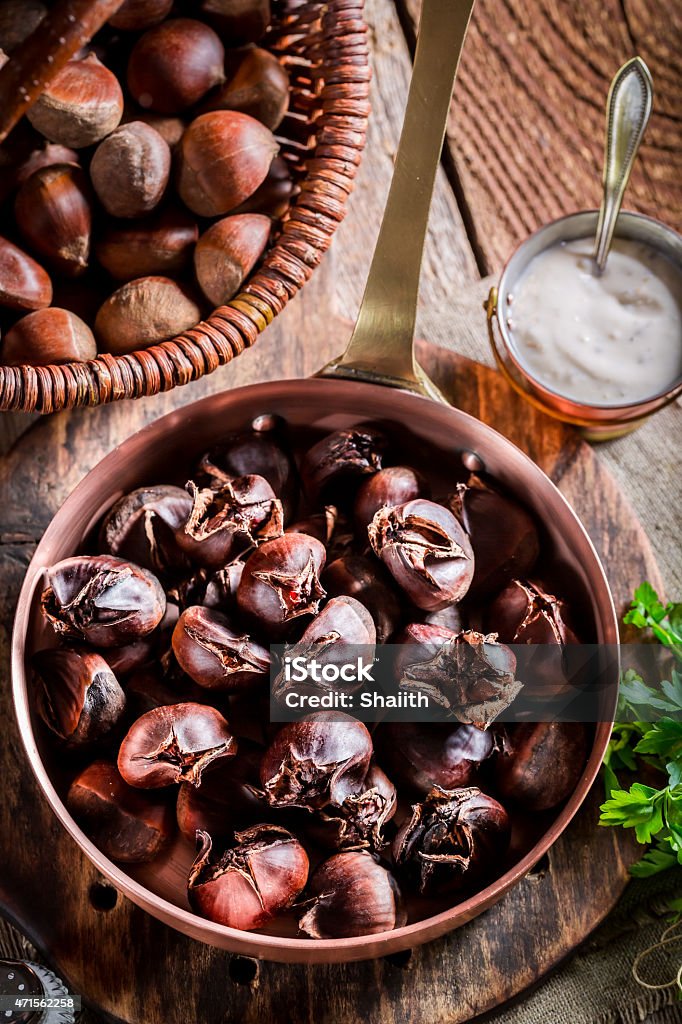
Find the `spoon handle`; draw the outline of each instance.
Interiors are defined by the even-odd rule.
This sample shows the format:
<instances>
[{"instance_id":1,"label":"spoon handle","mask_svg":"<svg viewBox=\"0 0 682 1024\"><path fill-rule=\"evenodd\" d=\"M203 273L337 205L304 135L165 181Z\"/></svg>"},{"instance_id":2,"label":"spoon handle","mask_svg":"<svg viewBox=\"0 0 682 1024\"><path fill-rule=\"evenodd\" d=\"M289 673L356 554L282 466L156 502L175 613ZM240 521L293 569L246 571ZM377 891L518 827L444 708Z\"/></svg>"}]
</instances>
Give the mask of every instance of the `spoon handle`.
<instances>
[{"instance_id":1,"label":"spoon handle","mask_svg":"<svg viewBox=\"0 0 682 1024\"><path fill-rule=\"evenodd\" d=\"M653 98L653 83L648 67L638 55L623 65L612 80L607 102L605 157L603 177L603 196L600 210L593 256L599 273L604 271L623 197L639 147L651 113Z\"/></svg>"},{"instance_id":2,"label":"spoon handle","mask_svg":"<svg viewBox=\"0 0 682 1024\"><path fill-rule=\"evenodd\" d=\"M440 158L455 76L473 6L475 0L423 0L413 70L401 136L396 156L391 186L357 322L345 353L322 370L320 375L348 377L386 384L441 397L415 361L413 342L422 255L434 182Z\"/></svg>"}]
</instances>

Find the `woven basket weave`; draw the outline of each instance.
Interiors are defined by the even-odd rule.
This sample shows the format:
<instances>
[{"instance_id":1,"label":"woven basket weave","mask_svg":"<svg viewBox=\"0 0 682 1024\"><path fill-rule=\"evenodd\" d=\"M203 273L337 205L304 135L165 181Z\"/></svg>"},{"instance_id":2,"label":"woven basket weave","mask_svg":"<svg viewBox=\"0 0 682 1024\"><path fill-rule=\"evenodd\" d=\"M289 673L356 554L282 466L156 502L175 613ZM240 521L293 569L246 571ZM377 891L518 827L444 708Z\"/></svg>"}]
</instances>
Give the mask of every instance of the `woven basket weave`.
<instances>
[{"instance_id":1,"label":"woven basket weave","mask_svg":"<svg viewBox=\"0 0 682 1024\"><path fill-rule=\"evenodd\" d=\"M289 73L291 84L290 110L277 133L280 149L300 190L288 213L281 232L262 263L236 297L197 326L168 341L122 356L103 354L94 360L42 367L0 367L0 409L46 412L156 394L192 381L232 360L251 344L311 276L345 214L345 204L352 189L366 135L370 72L362 0L273 0L273 23L265 45L277 55Z\"/></svg>"}]
</instances>

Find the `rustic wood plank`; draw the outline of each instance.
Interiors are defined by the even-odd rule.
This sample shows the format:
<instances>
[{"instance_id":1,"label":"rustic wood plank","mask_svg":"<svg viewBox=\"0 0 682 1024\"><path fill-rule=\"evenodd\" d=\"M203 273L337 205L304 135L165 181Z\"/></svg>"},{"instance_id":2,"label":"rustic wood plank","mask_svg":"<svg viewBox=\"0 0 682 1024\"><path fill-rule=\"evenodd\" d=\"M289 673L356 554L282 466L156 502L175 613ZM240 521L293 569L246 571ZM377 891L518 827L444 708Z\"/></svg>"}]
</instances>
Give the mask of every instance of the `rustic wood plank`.
<instances>
[{"instance_id":1,"label":"rustic wood plank","mask_svg":"<svg viewBox=\"0 0 682 1024\"><path fill-rule=\"evenodd\" d=\"M654 111L626 198L625 207L662 219L679 230L682 220L682 81L679 56L682 51L682 9L679 4L651 4L641 0L598 0L577 4L561 0L478 0L462 60L448 128L448 159L464 202L473 244L483 272L497 272L519 242L540 225L563 214L600 205L605 100L610 80L621 63L638 52L651 67L655 88ZM421 0L397 0L413 33Z\"/></svg>"}]
</instances>

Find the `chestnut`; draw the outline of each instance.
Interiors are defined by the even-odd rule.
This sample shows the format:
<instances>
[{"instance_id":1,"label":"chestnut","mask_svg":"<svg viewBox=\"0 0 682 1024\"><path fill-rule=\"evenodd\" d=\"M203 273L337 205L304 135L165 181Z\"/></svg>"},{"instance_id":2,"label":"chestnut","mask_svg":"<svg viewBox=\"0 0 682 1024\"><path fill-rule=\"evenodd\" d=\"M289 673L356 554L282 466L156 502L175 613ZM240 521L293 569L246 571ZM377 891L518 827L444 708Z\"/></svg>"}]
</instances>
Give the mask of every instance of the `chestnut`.
<instances>
[{"instance_id":1,"label":"chestnut","mask_svg":"<svg viewBox=\"0 0 682 1024\"><path fill-rule=\"evenodd\" d=\"M52 284L49 277L42 267L22 250L6 239L0 237L0 306L14 310L25 311L37 310L49 306L52 300Z\"/></svg>"},{"instance_id":2,"label":"chestnut","mask_svg":"<svg viewBox=\"0 0 682 1024\"><path fill-rule=\"evenodd\" d=\"M174 281L162 276L153 276L130 281L111 295L100 308L95 319L95 333L104 349L114 354L125 354L167 340L195 326L201 318L200 309L189 292Z\"/></svg>"},{"instance_id":3,"label":"chestnut","mask_svg":"<svg viewBox=\"0 0 682 1024\"><path fill-rule=\"evenodd\" d=\"M282 536L283 530L283 513L281 503L265 478L257 475L234 477L217 489L199 488L192 480L186 486L192 498L192 507L185 523L176 530L176 542L194 561L206 567L217 569L225 566L227 562L255 546Z\"/></svg>"},{"instance_id":4,"label":"chestnut","mask_svg":"<svg viewBox=\"0 0 682 1024\"><path fill-rule=\"evenodd\" d=\"M195 104L213 87L224 79L224 48L218 36L209 26L190 18L177 18L165 21L144 33L136 43L130 55L127 72L127 81L130 92L139 106L164 114L177 114Z\"/></svg>"},{"instance_id":5,"label":"chestnut","mask_svg":"<svg viewBox=\"0 0 682 1024\"><path fill-rule=\"evenodd\" d=\"M447 790L470 786L476 782L482 765L497 749L496 738L488 731L480 730L471 725L460 725L456 727L438 723L421 724L404 722L383 724L374 736L381 762L398 784L421 796L426 796L434 786Z\"/></svg>"},{"instance_id":6,"label":"chestnut","mask_svg":"<svg viewBox=\"0 0 682 1024\"><path fill-rule=\"evenodd\" d=\"M227 81L207 96L201 107L201 113L217 110L232 110L239 111L256 119L273 131L279 126L286 112L289 101L289 79L286 71L275 55L259 47L251 47L236 54L230 63Z\"/></svg>"},{"instance_id":7,"label":"chestnut","mask_svg":"<svg viewBox=\"0 0 682 1024\"><path fill-rule=\"evenodd\" d=\"M236 607L236 595L238 586L242 576L245 562L238 560L207 575L201 603L204 607L222 610Z\"/></svg>"},{"instance_id":8,"label":"chestnut","mask_svg":"<svg viewBox=\"0 0 682 1024\"><path fill-rule=\"evenodd\" d=\"M197 831L207 832L214 838L225 838L231 835L237 826L241 827L250 822L256 823L267 808L257 794L260 761L263 751L261 745L240 737L237 755L233 758L223 759L213 768L205 774L199 788L183 782L179 788L176 811L178 826L182 835L194 843Z\"/></svg>"},{"instance_id":9,"label":"chestnut","mask_svg":"<svg viewBox=\"0 0 682 1024\"><path fill-rule=\"evenodd\" d=\"M47 14L47 6L40 0L4 0L0 6L0 46L6 54L10 54L26 39L32 34Z\"/></svg>"},{"instance_id":10,"label":"chestnut","mask_svg":"<svg viewBox=\"0 0 682 1024\"><path fill-rule=\"evenodd\" d=\"M386 437L372 428L354 428L347 430L339 430L323 438L305 453L301 466L301 474L305 489L313 500L326 499L342 505L348 503L348 499L352 494L352 485L360 483L363 477L373 474L381 469L383 455L386 449Z\"/></svg>"},{"instance_id":11,"label":"chestnut","mask_svg":"<svg viewBox=\"0 0 682 1024\"><path fill-rule=\"evenodd\" d=\"M111 554L128 560L156 573L186 566L187 560L175 541L175 531L186 522L192 506L191 497L181 488L168 485L157 485L136 489L118 500L107 513L100 528L99 539L100 547Z\"/></svg>"},{"instance_id":12,"label":"chestnut","mask_svg":"<svg viewBox=\"0 0 682 1024\"><path fill-rule=\"evenodd\" d=\"M111 216L121 218L137 218L149 213L156 207L162 198L167 186L171 167L171 155L169 146L159 133L142 121L133 121L117 128L98 145L90 164L90 179L102 205Z\"/></svg>"},{"instance_id":13,"label":"chestnut","mask_svg":"<svg viewBox=\"0 0 682 1024\"><path fill-rule=\"evenodd\" d=\"M147 570L113 556L92 556L84 555L67 558L47 569L47 586L42 595L41 602L43 611L56 633L66 639L84 640L98 647L122 646L149 633L160 623L166 609L166 598L159 581Z\"/></svg>"},{"instance_id":14,"label":"chestnut","mask_svg":"<svg viewBox=\"0 0 682 1024\"><path fill-rule=\"evenodd\" d=\"M277 420L272 423L268 420L262 429L254 429L227 439L204 454L197 467L196 479L203 485L216 489L234 478L255 474L265 478L282 503L285 519L291 518L297 498L297 481L293 462L280 440Z\"/></svg>"},{"instance_id":15,"label":"chestnut","mask_svg":"<svg viewBox=\"0 0 682 1024\"><path fill-rule=\"evenodd\" d=\"M474 572L474 557L470 542L458 520L443 506L424 499L415 499L401 505L379 509L368 528L368 535L374 552L385 564L398 584L414 604L425 611L437 610L462 599L468 591Z\"/></svg>"},{"instance_id":16,"label":"chestnut","mask_svg":"<svg viewBox=\"0 0 682 1024\"><path fill-rule=\"evenodd\" d=\"M312 875L307 891L310 897L306 910L299 920L299 930L313 938L346 938L388 931L401 926L406 922L400 891L394 877L366 851L350 851L336 854L321 864Z\"/></svg>"},{"instance_id":17,"label":"chestnut","mask_svg":"<svg viewBox=\"0 0 682 1024\"><path fill-rule=\"evenodd\" d=\"M173 0L125 0L116 13L109 18L109 23L112 27L125 31L143 31L161 22L170 12L173 6Z\"/></svg>"},{"instance_id":18,"label":"chestnut","mask_svg":"<svg viewBox=\"0 0 682 1024\"><path fill-rule=\"evenodd\" d=\"M420 473L407 466L396 466L379 470L362 483L357 493L354 508L354 516L360 536L364 538L368 527L377 511L383 507L400 505L417 498L429 496L429 486Z\"/></svg>"},{"instance_id":19,"label":"chestnut","mask_svg":"<svg viewBox=\"0 0 682 1024\"><path fill-rule=\"evenodd\" d=\"M150 665L155 659L158 643L157 630L150 634L125 646L114 648L109 648L102 651L102 656L117 677L122 679Z\"/></svg>"},{"instance_id":20,"label":"chestnut","mask_svg":"<svg viewBox=\"0 0 682 1024\"><path fill-rule=\"evenodd\" d=\"M199 831L200 849L189 873L188 892L190 903L199 914L225 926L242 930L252 930L263 926L276 915L291 906L305 886L309 868L308 856L299 841L285 829L273 825L259 824L234 834L235 845L228 848L217 858L212 855L212 840L207 832Z\"/></svg>"},{"instance_id":21,"label":"chestnut","mask_svg":"<svg viewBox=\"0 0 682 1024\"><path fill-rule=\"evenodd\" d=\"M267 801L272 807L299 807L310 810L332 806L341 807L346 799L361 792L373 752L371 736L363 723L340 712L316 712L299 721L284 724L263 756L260 771L260 778Z\"/></svg>"},{"instance_id":22,"label":"chestnut","mask_svg":"<svg viewBox=\"0 0 682 1024\"><path fill-rule=\"evenodd\" d=\"M331 806L316 812L307 827L306 832L324 847L336 850L354 850L367 849L377 854L387 843L383 833L384 825L394 817L397 807L397 794L395 786L378 765L372 760L361 790L358 794L348 796L340 807Z\"/></svg>"},{"instance_id":23,"label":"chestnut","mask_svg":"<svg viewBox=\"0 0 682 1024\"><path fill-rule=\"evenodd\" d=\"M167 706L161 706L147 712L134 722L123 741L118 754L118 770L129 785L141 788L158 788L181 782L187 782L195 786L200 786L203 772L221 758L234 757L237 751L237 742L229 730L227 721L215 708L191 702L185 702Z\"/></svg>"},{"instance_id":24,"label":"chestnut","mask_svg":"<svg viewBox=\"0 0 682 1024\"><path fill-rule=\"evenodd\" d=\"M318 614L320 601L326 596L318 576L324 565L326 554L324 546L314 538L303 534L288 534L261 544L247 559L237 591L237 605L243 615L273 640L285 637L293 622L301 616Z\"/></svg>"},{"instance_id":25,"label":"chestnut","mask_svg":"<svg viewBox=\"0 0 682 1024\"><path fill-rule=\"evenodd\" d=\"M467 531L475 556L475 568L470 593L479 597L492 595L516 577L524 577L531 571L539 555L540 543L538 531L531 515L516 501L496 491L475 474L471 474L466 484L460 484L450 500L450 507Z\"/></svg>"},{"instance_id":26,"label":"chestnut","mask_svg":"<svg viewBox=\"0 0 682 1024\"><path fill-rule=\"evenodd\" d=\"M111 859L123 863L141 863L153 860L168 846L174 831L173 808L167 801L153 801L145 794L127 785L113 764L103 761L96 761L78 774L69 788L66 799L67 809L98 849Z\"/></svg>"},{"instance_id":27,"label":"chestnut","mask_svg":"<svg viewBox=\"0 0 682 1024\"><path fill-rule=\"evenodd\" d=\"M14 207L16 222L25 240L59 273L69 276L77 276L86 270L89 264L92 221L90 190L83 171L76 165L54 164L37 170L23 183L17 194Z\"/></svg>"},{"instance_id":28,"label":"chestnut","mask_svg":"<svg viewBox=\"0 0 682 1024\"><path fill-rule=\"evenodd\" d=\"M387 583L390 578L382 566L368 558L350 553L334 560L327 566L323 575L324 585L330 595L335 596L345 595L359 600L368 610L374 619L378 643L386 643L395 632L400 622L402 614L399 601L393 590Z\"/></svg>"},{"instance_id":29,"label":"chestnut","mask_svg":"<svg viewBox=\"0 0 682 1024\"><path fill-rule=\"evenodd\" d=\"M222 37L230 41L230 46L241 46L261 40L271 21L270 0L201 0L200 8L203 15L211 22Z\"/></svg>"},{"instance_id":30,"label":"chestnut","mask_svg":"<svg viewBox=\"0 0 682 1024\"><path fill-rule=\"evenodd\" d=\"M563 802L572 794L582 774L587 757L587 733L583 722L541 722L537 723L518 723L509 730L507 749L496 758L495 779L497 789L502 798L515 802L528 810L536 812L548 810Z\"/></svg>"},{"instance_id":31,"label":"chestnut","mask_svg":"<svg viewBox=\"0 0 682 1024\"><path fill-rule=\"evenodd\" d=\"M271 164L265 179L253 194L232 211L234 214L249 213L262 213L274 219L282 218L288 209L295 191L295 186L286 161L280 157L275 157Z\"/></svg>"},{"instance_id":32,"label":"chestnut","mask_svg":"<svg viewBox=\"0 0 682 1024\"><path fill-rule=\"evenodd\" d=\"M105 226L95 246L95 254L102 267L116 280L125 281L152 276L181 275L191 263L193 251L198 238L198 228L195 219L187 212L178 208L169 207L148 218L131 223L116 223Z\"/></svg>"},{"instance_id":33,"label":"chestnut","mask_svg":"<svg viewBox=\"0 0 682 1024\"><path fill-rule=\"evenodd\" d=\"M196 278L206 298L215 306L223 305L234 297L262 254L270 236L271 220L262 214L240 214L225 218L213 224L200 238L194 252L194 262Z\"/></svg>"},{"instance_id":34,"label":"chestnut","mask_svg":"<svg viewBox=\"0 0 682 1024\"><path fill-rule=\"evenodd\" d=\"M232 211L252 195L265 179L271 163L279 148L274 136L264 125L247 115L234 111L215 111L198 116L187 128L178 147L179 160L178 191L182 200L193 213L203 217L217 217Z\"/></svg>"},{"instance_id":35,"label":"chestnut","mask_svg":"<svg viewBox=\"0 0 682 1024\"><path fill-rule=\"evenodd\" d=\"M50 141L76 150L95 144L115 129L119 123L123 112L123 95L116 76L102 64L93 52L83 57L72 59L58 73L27 112L27 116L33 127Z\"/></svg>"},{"instance_id":36,"label":"chestnut","mask_svg":"<svg viewBox=\"0 0 682 1024\"><path fill-rule=\"evenodd\" d=\"M322 512L315 512L300 520L287 526L285 533L303 533L314 537L325 545L328 549L336 530L339 519L339 513L335 506L327 505Z\"/></svg>"},{"instance_id":37,"label":"chestnut","mask_svg":"<svg viewBox=\"0 0 682 1024\"><path fill-rule=\"evenodd\" d=\"M76 648L62 648L38 651L31 660L40 686L37 701L39 713L49 728L70 745L87 744L106 736L121 718L125 708L125 696L114 673L101 655Z\"/></svg>"},{"instance_id":38,"label":"chestnut","mask_svg":"<svg viewBox=\"0 0 682 1024\"><path fill-rule=\"evenodd\" d=\"M396 836L393 845L393 854L396 865L417 884L420 893L424 895L440 895L484 880L503 870L511 833L510 821L507 812L496 800L474 787L445 790L435 786L423 802L412 807L412 813Z\"/></svg>"},{"instance_id":39,"label":"chestnut","mask_svg":"<svg viewBox=\"0 0 682 1024\"><path fill-rule=\"evenodd\" d=\"M96 358L97 353L96 342L90 328L76 314L57 307L49 307L32 313L20 319L5 335L2 345L2 364L15 366L27 364L44 366L74 361L83 361Z\"/></svg>"},{"instance_id":40,"label":"chestnut","mask_svg":"<svg viewBox=\"0 0 682 1024\"><path fill-rule=\"evenodd\" d=\"M176 660L180 666L194 682L205 688L232 691L252 688L268 680L271 658L267 649L252 641L250 637L231 628L229 620L219 612L199 606L186 608L181 614L173 633L172 644Z\"/></svg>"},{"instance_id":41,"label":"chestnut","mask_svg":"<svg viewBox=\"0 0 682 1024\"><path fill-rule=\"evenodd\" d=\"M32 150L16 170L15 181L17 186L22 185L34 172L56 164L78 165L79 157L76 151L60 145L44 141L41 146Z\"/></svg>"}]
</instances>

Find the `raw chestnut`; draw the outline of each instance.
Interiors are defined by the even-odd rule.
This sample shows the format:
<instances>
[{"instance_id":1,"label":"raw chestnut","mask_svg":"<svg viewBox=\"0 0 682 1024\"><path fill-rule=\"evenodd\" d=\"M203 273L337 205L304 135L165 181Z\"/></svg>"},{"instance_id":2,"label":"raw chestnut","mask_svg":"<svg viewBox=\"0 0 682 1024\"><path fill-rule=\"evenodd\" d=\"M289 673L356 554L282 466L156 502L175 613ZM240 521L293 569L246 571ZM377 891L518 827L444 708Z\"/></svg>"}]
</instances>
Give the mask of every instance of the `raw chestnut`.
<instances>
[{"instance_id":1,"label":"raw chestnut","mask_svg":"<svg viewBox=\"0 0 682 1024\"><path fill-rule=\"evenodd\" d=\"M6 239L0 237L0 306L19 311L30 311L49 306L52 299L52 285L49 277L42 267L23 251Z\"/></svg>"},{"instance_id":2,"label":"raw chestnut","mask_svg":"<svg viewBox=\"0 0 682 1024\"><path fill-rule=\"evenodd\" d=\"M181 198L191 211L202 217L216 217L232 211L254 193L264 180L279 147L273 135L264 125L247 115L231 111L215 111L198 116L188 127L179 145L179 166L178 189Z\"/></svg>"},{"instance_id":3,"label":"raw chestnut","mask_svg":"<svg viewBox=\"0 0 682 1024\"><path fill-rule=\"evenodd\" d=\"M285 637L292 623L301 616L317 614L320 602L326 595L319 578L326 556L324 546L317 540L304 534L288 534L259 546L247 559L237 591L237 603L240 610L253 624L273 639Z\"/></svg>"},{"instance_id":4,"label":"raw chestnut","mask_svg":"<svg viewBox=\"0 0 682 1024\"><path fill-rule=\"evenodd\" d=\"M217 110L232 110L241 112L255 118L273 131L279 126L287 109L289 100L289 79L287 73L275 55L259 47L251 47L237 54L227 81L208 96L200 109L202 113Z\"/></svg>"},{"instance_id":5,"label":"raw chestnut","mask_svg":"<svg viewBox=\"0 0 682 1024\"><path fill-rule=\"evenodd\" d=\"M66 799L67 809L98 849L111 859L123 863L143 863L154 859L168 846L174 831L173 808L168 802L153 801L145 794L127 785L113 764L97 760L78 774L70 786Z\"/></svg>"},{"instance_id":6,"label":"raw chestnut","mask_svg":"<svg viewBox=\"0 0 682 1024\"><path fill-rule=\"evenodd\" d=\"M206 567L218 569L250 548L282 536L283 528L283 513L281 503L265 478L257 475L234 477L216 489L200 488L191 480L187 486L192 498L192 507L186 522L176 532L177 543L195 562Z\"/></svg>"},{"instance_id":7,"label":"raw chestnut","mask_svg":"<svg viewBox=\"0 0 682 1024\"><path fill-rule=\"evenodd\" d=\"M328 551L339 520L339 513L335 506L327 505L322 512L312 513L305 518L289 525L286 529L285 533L303 533L316 538L327 547Z\"/></svg>"},{"instance_id":8,"label":"raw chestnut","mask_svg":"<svg viewBox=\"0 0 682 1024\"><path fill-rule=\"evenodd\" d=\"M198 239L198 228L195 219L186 211L172 207L163 210L149 218L131 223L117 223L106 226L95 246L95 254L100 264L116 280L125 281L152 276L180 275L190 266L195 245Z\"/></svg>"},{"instance_id":9,"label":"raw chestnut","mask_svg":"<svg viewBox=\"0 0 682 1024\"><path fill-rule=\"evenodd\" d=\"M308 907L299 920L299 929L313 938L346 938L388 931L403 925L406 920L399 888L393 876L366 851L350 851L336 854L320 865L313 874L307 890L310 896Z\"/></svg>"},{"instance_id":10,"label":"raw chestnut","mask_svg":"<svg viewBox=\"0 0 682 1024\"><path fill-rule=\"evenodd\" d=\"M224 39L229 39L232 46L240 46L261 40L271 21L270 0L201 0L201 12L214 26Z\"/></svg>"},{"instance_id":11,"label":"raw chestnut","mask_svg":"<svg viewBox=\"0 0 682 1024\"><path fill-rule=\"evenodd\" d=\"M256 643L247 635L231 628L229 620L219 612L199 606L194 606L183 610L173 633L173 650L178 664L198 685L206 688L231 691L251 688L267 681L271 662L270 654L265 648Z\"/></svg>"},{"instance_id":12,"label":"raw chestnut","mask_svg":"<svg viewBox=\"0 0 682 1024\"><path fill-rule=\"evenodd\" d=\"M83 171L75 165L56 164L39 169L24 182L17 193L14 210L18 227L26 241L57 271L68 276L77 276L86 270L89 262L92 225L92 212L89 187Z\"/></svg>"},{"instance_id":13,"label":"raw chestnut","mask_svg":"<svg viewBox=\"0 0 682 1024\"><path fill-rule=\"evenodd\" d=\"M385 564L398 584L414 604L425 610L437 610L463 598L468 591L474 572L474 556L469 540L457 519L443 506L424 499L416 499L399 506L379 509L368 528L368 535L374 552Z\"/></svg>"},{"instance_id":14,"label":"raw chestnut","mask_svg":"<svg viewBox=\"0 0 682 1024\"><path fill-rule=\"evenodd\" d=\"M149 213L156 207L162 198L167 186L171 167L171 155L169 145L153 128L141 121L134 121L118 127L98 145L90 165L90 177L101 204L111 216L121 218L137 218Z\"/></svg>"},{"instance_id":15,"label":"raw chestnut","mask_svg":"<svg viewBox=\"0 0 682 1024\"><path fill-rule=\"evenodd\" d=\"M56 633L65 639L84 640L98 647L122 646L149 633L160 623L166 608L165 594L158 580L147 570L113 556L84 556L72 556L59 562L47 570L47 586L42 595L41 601L43 611Z\"/></svg>"},{"instance_id":16,"label":"raw chestnut","mask_svg":"<svg viewBox=\"0 0 682 1024\"><path fill-rule=\"evenodd\" d=\"M164 140L173 152L179 143L186 128L186 121L180 116L158 114L148 110L142 110L137 106L124 113L122 123L128 123L132 121L141 121L156 131Z\"/></svg>"},{"instance_id":17,"label":"raw chestnut","mask_svg":"<svg viewBox=\"0 0 682 1024\"><path fill-rule=\"evenodd\" d=\"M156 708L147 712L134 722L121 745L118 757L118 770L129 785L141 788L158 788L181 782L187 782L195 786L201 785L203 772L222 758L234 757L237 751L237 742L229 730L228 723L215 708L191 702Z\"/></svg>"},{"instance_id":18,"label":"raw chestnut","mask_svg":"<svg viewBox=\"0 0 682 1024\"><path fill-rule=\"evenodd\" d=\"M421 724L420 723L383 723L376 736L382 762L397 783L422 796L426 796L434 786L447 790L470 786L476 783L481 766L497 749L496 738L488 731L480 730L471 725L452 726L437 723Z\"/></svg>"},{"instance_id":19,"label":"raw chestnut","mask_svg":"<svg viewBox=\"0 0 682 1024\"><path fill-rule=\"evenodd\" d=\"M556 806L570 796L575 789L583 771L587 757L587 734L583 723L565 722L517 723L510 732L508 750L497 757L495 778L497 788L502 798L512 800L529 810L536 812L544 811Z\"/></svg>"},{"instance_id":20,"label":"raw chestnut","mask_svg":"<svg viewBox=\"0 0 682 1024\"><path fill-rule=\"evenodd\" d=\"M275 157L263 182L252 195L232 211L234 214L249 213L262 213L274 219L282 218L288 209L295 191L295 186L286 161L280 157Z\"/></svg>"},{"instance_id":21,"label":"raw chestnut","mask_svg":"<svg viewBox=\"0 0 682 1024\"><path fill-rule=\"evenodd\" d=\"M307 827L307 834L321 845L334 850L353 850L368 849L374 853L381 851L387 842L384 836L384 825L394 817L397 807L397 794L395 786L376 763L372 762L360 792L347 797L340 807L331 806L316 812Z\"/></svg>"},{"instance_id":22,"label":"raw chestnut","mask_svg":"<svg viewBox=\"0 0 682 1024\"><path fill-rule=\"evenodd\" d=\"M244 280L251 271L263 252L270 236L271 220L262 214L241 214L225 218L213 224L200 238L194 253L194 262L196 278L206 298L215 306L223 305L236 295Z\"/></svg>"},{"instance_id":23,"label":"raw chestnut","mask_svg":"<svg viewBox=\"0 0 682 1024\"><path fill-rule=\"evenodd\" d=\"M540 543L538 532L532 517L519 503L491 488L479 477L472 473L466 485L461 483L450 501L450 507L467 531L475 556L475 571L471 586L471 595L488 596L498 591L515 577L524 577L531 571L539 555Z\"/></svg>"},{"instance_id":24,"label":"raw chestnut","mask_svg":"<svg viewBox=\"0 0 682 1024\"><path fill-rule=\"evenodd\" d=\"M498 802L475 787L447 791L435 786L423 802L412 807L412 813L400 830L393 843L393 853L396 865L415 881L420 892L425 895L439 895L459 889L464 884L478 883L497 872L502 872L511 833L510 821L506 811Z\"/></svg>"},{"instance_id":25,"label":"raw chestnut","mask_svg":"<svg viewBox=\"0 0 682 1024\"><path fill-rule=\"evenodd\" d=\"M93 52L80 59L73 59L55 76L32 107L27 112L27 116L33 127L50 141L76 150L95 144L115 129L119 123L123 112L123 95L116 76L102 64Z\"/></svg>"},{"instance_id":26,"label":"raw chestnut","mask_svg":"<svg viewBox=\"0 0 682 1024\"><path fill-rule=\"evenodd\" d=\"M76 649L64 648L39 651L34 657L32 663L40 685L38 708L42 718L54 733L71 745L85 744L102 738L116 725L125 710L125 697L116 677L107 662L99 654Z\"/></svg>"},{"instance_id":27,"label":"raw chestnut","mask_svg":"<svg viewBox=\"0 0 682 1024\"><path fill-rule=\"evenodd\" d=\"M201 315L199 307L189 293L176 282L161 276L153 276L130 281L111 295L98 311L95 322L95 334L105 349L114 354L126 354L172 338L193 327L199 322Z\"/></svg>"},{"instance_id":28,"label":"raw chestnut","mask_svg":"<svg viewBox=\"0 0 682 1024\"><path fill-rule=\"evenodd\" d=\"M99 537L100 547L114 555L131 561L155 573L162 573L174 568L179 569L187 565L187 560L175 540L176 530L185 523L192 507L191 498L183 489L169 485L156 485L137 489L119 499L106 515L101 525Z\"/></svg>"},{"instance_id":29,"label":"raw chestnut","mask_svg":"<svg viewBox=\"0 0 682 1024\"><path fill-rule=\"evenodd\" d=\"M292 516L297 496L297 484L294 464L290 456L280 442L277 421L271 423L269 417L264 426L238 435L223 442L204 454L199 463L196 477L202 485L216 489L233 478L255 474L266 479L277 496L281 500L286 520Z\"/></svg>"},{"instance_id":30,"label":"raw chestnut","mask_svg":"<svg viewBox=\"0 0 682 1024\"><path fill-rule=\"evenodd\" d=\"M225 926L242 930L252 930L263 926L277 914L291 906L305 886L308 876L309 864L308 857L300 842L285 829L274 825L258 824L235 834L235 845L227 849L216 859L212 854L212 840L208 833L199 831L200 849L189 873L188 894L193 908L203 916Z\"/></svg>"},{"instance_id":31,"label":"raw chestnut","mask_svg":"<svg viewBox=\"0 0 682 1024\"><path fill-rule=\"evenodd\" d=\"M26 39L34 32L47 13L47 6L39 0L4 0L0 6L0 46L5 53L10 54Z\"/></svg>"},{"instance_id":32,"label":"raw chestnut","mask_svg":"<svg viewBox=\"0 0 682 1024\"><path fill-rule=\"evenodd\" d=\"M15 366L27 364L44 366L75 361L83 361L96 358L97 352L96 342L90 329L75 313L56 307L49 307L32 313L19 320L7 333L2 344L2 364Z\"/></svg>"},{"instance_id":33,"label":"raw chestnut","mask_svg":"<svg viewBox=\"0 0 682 1024\"><path fill-rule=\"evenodd\" d=\"M109 24L113 27L125 31L143 31L161 22L170 12L173 6L173 0L125 0L116 13L109 20Z\"/></svg>"},{"instance_id":34,"label":"raw chestnut","mask_svg":"<svg viewBox=\"0 0 682 1024\"><path fill-rule=\"evenodd\" d=\"M350 488L353 483L357 484L366 476L381 470L383 454L386 448L386 440L382 434L370 428L355 428L348 430L339 430L323 438L305 453L301 467L301 474L306 490L313 500L324 497L330 500L341 498L340 504L347 504Z\"/></svg>"},{"instance_id":35,"label":"raw chestnut","mask_svg":"<svg viewBox=\"0 0 682 1024\"><path fill-rule=\"evenodd\" d=\"M339 712L317 712L300 721L285 724L277 734L262 759L260 777L267 802L274 807L299 807L309 810L325 808L330 806L341 807L346 799L361 793L373 751L371 736L363 723Z\"/></svg>"},{"instance_id":36,"label":"raw chestnut","mask_svg":"<svg viewBox=\"0 0 682 1024\"><path fill-rule=\"evenodd\" d=\"M213 87L224 79L224 48L218 36L209 26L188 17L168 20L146 32L135 44L128 63L127 80L130 92L139 106L164 114L177 114L195 104Z\"/></svg>"},{"instance_id":37,"label":"raw chestnut","mask_svg":"<svg viewBox=\"0 0 682 1024\"><path fill-rule=\"evenodd\" d=\"M60 145L44 141L40 147L32 150L17 170L15 178L16 185L20 186L36 171L58 164L65 165L78 165L79 157L76 151Z\"/></svg>"},{"instance_id":38,"label":"raw chestnut","mask_svg":"<svg viewBox=\"0 0 682 1024\"><path fill-rule=\"evenodd\" d=\"M325 587L330 595L335 596L346 595L357 599L366 607L374 619L378 643L386 643L396 630L401 620L401 610L399 602L393 590L384 579L385 570L376 563L365 557L352 554L348 554L334 560L326 567L323 578Z\"/></svg>"},{"instance_id":39,"label":"raw chestnut","mask_svg":"<svg viewBox=\"0 0 682 1024\"><path fill-rule=\"evenodd\" d=\"M214 838L228 838L237 826L243 827L245 823L256 823L267 809L256 793L259 782L259 766L263 751L260 745L240 737L237 755L233 758L223 759L213 768L205 774L199 787L182 782L179 789L176 810L178 826L182 835L194 843L197 831L207 832Z\"/></svg>"},{"instance_id":40,"label":"raw chestnut","mask_svg":"<svg viewBox=\"0 0 682 1024\"><path fill-rule=\"evenodd\" d=\"M356 496L354 514L359 533L363 538L376 513L381 507L401 505L418 497L428 497L429 491L428 485L420 473L406 466L396 466L380 470L362 483Z\"/></svg>"}]
</instances>

